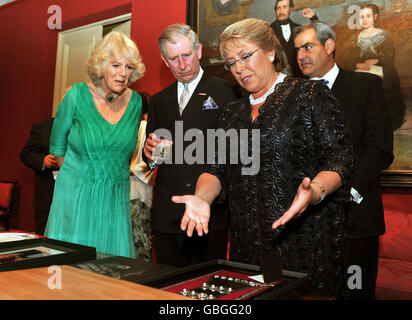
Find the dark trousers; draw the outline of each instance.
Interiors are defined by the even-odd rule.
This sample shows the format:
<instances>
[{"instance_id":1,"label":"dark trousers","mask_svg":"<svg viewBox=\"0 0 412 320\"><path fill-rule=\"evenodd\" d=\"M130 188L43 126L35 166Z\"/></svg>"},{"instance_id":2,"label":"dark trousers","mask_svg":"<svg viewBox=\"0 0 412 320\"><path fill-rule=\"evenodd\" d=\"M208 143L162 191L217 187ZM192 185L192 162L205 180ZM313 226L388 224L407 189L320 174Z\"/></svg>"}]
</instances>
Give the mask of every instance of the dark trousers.
<instances>
[{"instance_id":1,"label":"dark trousers","mask_svg":"<svg viewBox=\"0 0 412 320\"><path fill-rule=\"evenodd\" d=\"M49 212L47 212L39 210L35 210L35 220L36 228L35 233L39 235L44 235L44 232L46 227L49 214Z\"/></svg>"},{"instance_id":2,"label":"dark trousers","mask_svg":"<svg viewBox=\"0 0 412 320\"><path fill-rule=\"evenodd\" d=\"M378 266L379 237L370 237L372 238L350 239L345 239L345 253L344 258L346 278L346 287L345 298L348 300L373 300L375 297L375 291ZM350 288L349 282L351 284L356 270L361 270L361 289L355 288ZM359 266L357 267L352 267L352 272L348 274L348 271L351 266Z\"/></svg>"},{"instance_id":3,"label":"dark trousers","mask_svg":"<svg viewBox=\"0 0 412 320\"><path fill-rule=\"evenodd\" d=\"M227 231L213 231L201 237L199 237L195 231L193 236L189 237L185 234L167 234L158 232L154 232L155 237L154 242L155 253L157 258L157 263L180 267L191 265L214 259L226 259L227 245Z\"/></svg>"}]
</instances>

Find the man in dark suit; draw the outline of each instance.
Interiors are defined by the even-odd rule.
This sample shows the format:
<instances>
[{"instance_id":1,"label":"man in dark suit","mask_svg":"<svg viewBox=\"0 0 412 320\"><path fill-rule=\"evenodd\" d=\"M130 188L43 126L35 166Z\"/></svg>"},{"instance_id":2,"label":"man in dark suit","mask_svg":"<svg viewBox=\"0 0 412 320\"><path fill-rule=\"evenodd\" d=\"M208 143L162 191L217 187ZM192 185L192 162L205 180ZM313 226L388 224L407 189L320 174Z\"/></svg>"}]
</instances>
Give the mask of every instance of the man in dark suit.
<instances>
[{"instance_id":1,"label":"man in dark suit","mask_svg":"<svg viewBox=\"0 0 412 320\"><path fill-rule=\"evenodd\" d=\"M210 232L206 238L196 236L189 238L180 228L180 222L185 210L184 204L176 204L170 200L173 195L193 194L198 177L204 170L207 152L205 139L204 149L195 151L203 153L203 163L187 163L186 148L194 141L187 141L185 134L189 130L206 138L207 129L216 129L218 122L218 116L227 103L234 100L238 97L233 89L233 85L222 79L209 75L202 70L199 62L202 52L202 47L195 33L186 25L171 25L164 30L159 39L159 44L161 51L161 57L177 81L152 97L149 110L147 129L147 138L144 149L144 157L152 168L156 165L153 157L155 149L161 137L155 134L155 130L166 129L172 134L169 139L173 141L170 163L166 162L158 165L155 181L152 211L152 226L155 236L154 245L158 263L179 266L188 265L211 259L225 258L227 247L227 233L228 217L225 204L216 204L212 212Z\"/></svg>"},{"instance_id":2,"label":"man in dark suit","mask_svg":"<svg viewBox=\"0 0 412 320\"><path fill-rule=\"evenodd\" d=\"M347 212L347 234L345 247L345 266L348 273L348 289L346 295L347 299L373 299L377 274L378 260L378 244L379 236L385 233L384 213L381 196L380 181L381 171L389 166L393 160L393 136L389 111L386 105L380 78L372 74L351 72L340 69L335 63L335 35L333 31L327 24L319 22L310 22L295 30L294 40L299 66L304 74L312 79L324 81L332 91L344 110L351 130L352 141L357 160L355 172L352 179L351 199ZM349 268L350 266L359 266L361 270ZM355 283L360 278L362 283ZM355 275L356 270L362 273Z\"/></svg>"},{"instance_id":3,"label":"man in dark suit","mask_svg":"<svg viewBox=\"0 0 412 320\"><path fill-rule=\"evenodd\" d=\"M53 124L54 118L44 120L34 123L30 136L26 144L20 154L21 161L27 166L35 171L34 190L34 199L33 203L35 211L36 234L43 235L46 226L53 195L55 181L53 173L58 167L54 156L51 155L49 151L49 146L50 136Z\"/></svg>"},{"instance_id":4,"label":"man in dark suit","mask_svg":"<svg viewBox=\"0 0 412 320\"><path fill-rule=\"evenodd\" d=\"M300 25L292 21L289 16L294 9L294 5L293 0L275 0L275 10L277 19L271 24L271 28L273 29L283 48L285 52L290 69L289 71L289 75L293 75L296 77L303 77L303 75L297 64L295 48L294 47L292 33L294 28L300 26ZM306 8L302 11L302 15L312 21L318 20L318 18L314 11L313 12L310 8Z\"/></svg>"}]
</instances>

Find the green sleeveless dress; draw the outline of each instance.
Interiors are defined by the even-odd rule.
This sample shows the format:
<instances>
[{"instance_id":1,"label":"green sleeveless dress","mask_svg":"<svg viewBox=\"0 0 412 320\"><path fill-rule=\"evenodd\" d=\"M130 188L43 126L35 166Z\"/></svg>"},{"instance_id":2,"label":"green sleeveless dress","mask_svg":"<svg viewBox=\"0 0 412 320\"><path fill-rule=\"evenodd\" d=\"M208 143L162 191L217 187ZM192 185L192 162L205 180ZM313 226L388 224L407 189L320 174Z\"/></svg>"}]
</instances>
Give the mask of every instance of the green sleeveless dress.
<instances>
[{"instance_id":1,"label":"green sleeveless dress","mask_svg":"<svg viewBox=\"0 0 412 320\"><path fill-rule=\"evenodd\" d=\"M67 92L63 100L59 105L54 122L50 142L50 153L57 157L65 156L64 162L57 175L53 199L45 234L50 238L95 247L96 251L115 255L134 258L135 254L132 233L130 207L130 159L136 147L141 114L141 97L133 91L127 108L121 120L115 124L108 123L98 111L86 83L78 83Z\"/></svg>"}]
</instances>

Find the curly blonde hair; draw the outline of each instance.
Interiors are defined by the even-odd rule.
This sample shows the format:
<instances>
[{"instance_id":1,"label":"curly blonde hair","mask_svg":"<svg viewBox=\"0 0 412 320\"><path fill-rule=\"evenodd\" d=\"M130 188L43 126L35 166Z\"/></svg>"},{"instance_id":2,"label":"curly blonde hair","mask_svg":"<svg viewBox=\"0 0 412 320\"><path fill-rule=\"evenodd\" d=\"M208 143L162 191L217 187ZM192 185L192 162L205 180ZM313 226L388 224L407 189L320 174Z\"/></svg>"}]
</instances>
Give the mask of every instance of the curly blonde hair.
<instances>
[{"instance_id":1,"label":"curly blonde hair","mask_svg":"<svg viewBox=\"0 0 412 320\"><path fill-rule=\"evenodd\" d=\"M103 39L98 42L91 54L86 66L88 75L95 86L100 86L101 81L107 69L107 64L113 62L121 60L123 58L127 60L129 66L134 69L130 77L129 77L127 85L131 84L143 76L146 70L145 66L142 61L140 53L135 43L128 36L121 32L113 31L106 35Z\"/></svg>"}]
</instances>

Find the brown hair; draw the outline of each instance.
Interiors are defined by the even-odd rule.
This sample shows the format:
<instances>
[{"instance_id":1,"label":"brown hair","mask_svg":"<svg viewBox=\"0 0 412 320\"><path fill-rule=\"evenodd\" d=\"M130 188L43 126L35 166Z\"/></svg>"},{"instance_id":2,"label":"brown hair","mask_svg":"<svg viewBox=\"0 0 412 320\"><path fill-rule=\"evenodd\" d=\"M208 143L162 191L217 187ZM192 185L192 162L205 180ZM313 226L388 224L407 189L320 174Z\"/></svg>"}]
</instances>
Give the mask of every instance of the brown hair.
<instances>
[{"instance_id":1,"label":"brown hair","mask_svg":"<svg viewBox=\"0 0 412 320\"><path fill-rule=\"evenodd\" d=\"M379 8L374 4L370 3L368 4L364 4L360 6L360 10L367 8L371 9L374 19L374 23L375 27L377 22L378 21L379 15ZM375 20L375 15L377 15L376 19Z\"/></svg>"}]
</instances>

